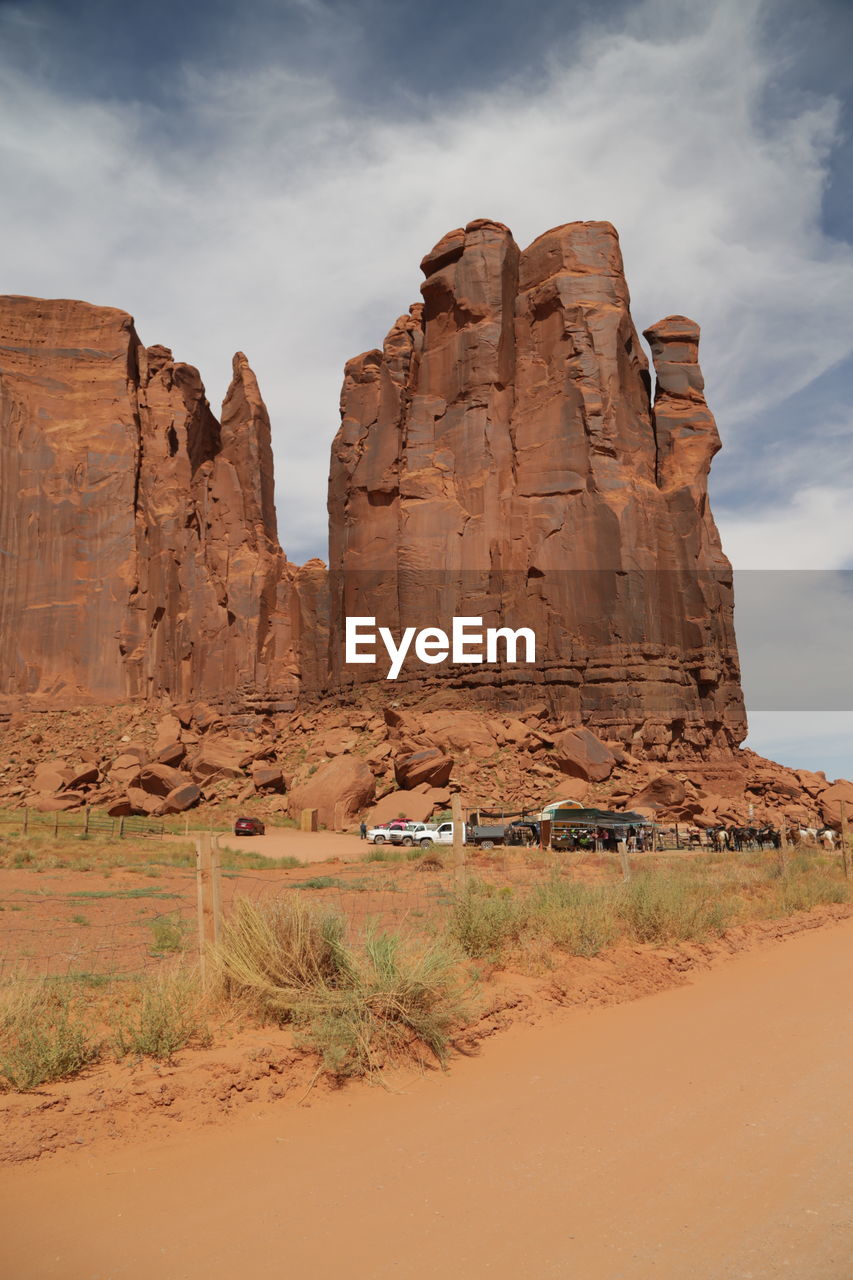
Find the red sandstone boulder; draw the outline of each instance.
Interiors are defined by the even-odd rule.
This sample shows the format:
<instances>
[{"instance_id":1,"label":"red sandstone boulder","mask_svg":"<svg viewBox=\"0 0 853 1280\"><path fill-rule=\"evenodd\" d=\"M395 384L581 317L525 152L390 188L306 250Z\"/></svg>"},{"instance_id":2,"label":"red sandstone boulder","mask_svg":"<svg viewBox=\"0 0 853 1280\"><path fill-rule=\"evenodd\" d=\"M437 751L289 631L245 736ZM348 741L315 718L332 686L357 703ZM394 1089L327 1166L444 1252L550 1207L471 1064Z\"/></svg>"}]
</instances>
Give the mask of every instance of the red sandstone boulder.
<instances>
[{"instance_id":1,"label":"red sandstone boulder","mask_svg":"<svg viewBox=\"0 0 853 1280\"><path fill-rule=\"evenodd\" d=\"M366 820L370 827L381 826L401 816L412 822L426 822L436 810L446 807L450 798L450 793L444 788L420 787L413 791L394 791L385 796L376 803L370 811Z\"/></svg>"},{"instance_id":2,"label":"red sandstone boulder","mask_svg":"<svg viewBox=\"0 0 853 1280\"><path fill-rule=\"evenodd\" d=\"M72 776L66 785L68 790L73 790L97 784L101 778L99 767L96 762L82 762L71 770Z\"/></svg>"},{"instance_id":3,"label":"red sandstone boulder","mask_svg":"<svg viewBox=\"0 0 853 1280\"><path fill-rule=\"evenodd\" d=\"M290 792L289 811L295 818L305 809L318 809L320 823L332 829L337 821L346 822L357 814L371 802L375 793L375 779L367 764L356 756L342 755L320 766L314 774L293 786Z\"/></svg>"},{"instance_id":4,"label":"red sandstone boulder","mask_svg":"<svg viewBox=\"0 0 853 1280\"><path fill-rule=\"evenodd\" d=\"M554 740L554 745L550 754L552 762L564 773L590 781L603 781L609 777L615 765L615 759L612 752L593 734L588 729L572 729L559 734Z\"/></svg>"},{"instance_id":5,"label":"red sandstone boulder","mask_svg":"<svg viewBox=\"0 0 853 1280\"><path fill-rule=\"evenodd\" d=\"M172 791L186 785L192 781L188 774L181 771L162 764L153 763L145 766L139 771L132 785L140 789L148 794L164 798Z\"/></svg>"},{"instance_id":6,"label":"red sandstone boulder","mask_svg":"<svg viewBox=\"0 0 853 1280\"><path fill-rule=\"evenodd\" d=\"M430 748L398 756L394 762L395 776L398 786L405 790L411 790L423 783L433 787L444 787L449 780L453 766L453 759L435 748Z\"/></svg>"},{"instance_id":7,"label":"red sandstone boulder","mask_svg":"<svg viewBox=\"0 0 853 1280\"><path fill-rule=\"evenodd\" d=\"M56 759L39 764L36 768L33 775L33 785L36 791L42 793L54 793L69 785L74 775L73 771L63 759Z\"/></svg>"},{"instance_id":8,"label":"red sandstone boulder","mask_svg":"<svg viewBox=\"0 0 853 1280\"><path fill-rule=\"evenodd\" d=\"M178 717L170 714L165 716L159 721L155 731L155 739L154 754L158 755L166 747L178 740L181 734L182 726Z\"/></svg>"},{"instance_id":9,"label":"red sandstone boulder","mask_svg":"<svg viewBox=\"0 0 853 1280\"><path fill-rule=\"evenodd\" d=\"M228 739L205 739L191 764L191 771L194 778L200 782L216 778L241 777L243 770L253 761L255 749L252 744Z\"/></svg>"},{"instance_id":10,"label":"red sandstone boulder","mask_svg":"<svg viewBox=\"0 0 853 1280\"><path fill-rule=\"evenodd\" d=\"M425 713L421 718L422 728L431 740L444 751L469 752L476 757L486 757L495 753L497 745L494 736L480 718L472 713L461 711L444 710Z\"/></svg>"},{"instance_id":11,"label":"red sandstone boulder","mask_svg":"<svg viewBox=\"0 0 853 1280\"><path fill-rule=\"evenodd\" d=\"M569 776L560 780L549 794L549 798L545 803L552 804L565 800L576 801L584 804L589 794L589 783L583 779Z\"/></svg>"},{"instance_id":12,"label":"red sandstone boulder","mask_svg":"<svg viewBox=\"0 0 853 1280\"><path fill-rule=\"evenodd\" d=\"M329 730L320 736L313 744L310 755L315 757L320 756L335 757L353 751L358 739L357 733L346 727L337 727Z\"/></svg>"},{"instance_id":13,"label":"red sandstone boulder","mask_svg":"<svg viewBox=\"0 0 853 1280\"><path fill-rule=\"evenodd\" d=\"M170 791L163 800L163 814L173 814L183 812L196 805L201 800L201 789L194 783L188 782Z\"/></svg>"},{"instance_id":14,"label":"red sandstone boulder","mask_svg":"<svg viewBox=\"0 0 853 1280\"><path fill-rule=\"evenodd\" d=\"M127 800L133 814L153 816L160 816L164 811L163 807L164 797L152 794L135 785L127 788Z\"/></svg>"},{"instance_id":15,"label":"red sandstone boulder","mask_svg":"<svg viewBox=\"0 0 853 1280\"><path fill-rule=\"evenodd\" d=\"M107 811L108 816L114 818L118 818L130 816L134 813L133 807L127 797L123 797L109 804Z\"/></svg>"},{"instance_id":16,"label":"red sandstone boulder","mask_svg":"<svg viewBox=\"0 0 853 1280\"><path fill-rule=\"evenodd\" d=\"M156 758L156 763L166 765L172 767L176 767L182 763L186 755L186 746L181 740L168 743L157 751Z\"/></svg>"},{"instance_id":17,"label":"red sandstone boulder","mask_svg":"<svg viewBox=\"0 0 853 1280\"><path fill-rule=\"evenodd\" d=\"M510 746L520 749L528 748L536 741L528 725L514 717L506 717L501 719L493 719L488 722L488 727L498 746Z\"/></svg>"},{"instance_id":18,"label":"red sandstone boulder","mask_svg":"<svg viewBox=\"0 0 853 1280\"><path fill-rule=\"evenodd\" d=\"M125 787L130 784L140 771L140 760L135 754L123 753L113 761L107 772L109 780L118 787Z\"/></svg>"},{"instance_id":19,"label":"red sandstone boulder","mask_svg":"<svg viewBox=\"0 0 853 1280\"><path fill-rule=\"evenodd\" d=\"M30 798L27 806L41 812L59 812L71 810L79 807L85 803L85 796L78 792L67 791L56 795L39 794Z\"/></svg>"},{"instance_id":20,"label":"red sandstone boulder","mask_svg":"<svg viewBox=\"0 0 853 1280\"><path fill-rule=\"evenodd\" d=\"M253 786L257 791L276 792L281 793L286 790L286 781L281 767L277 765L254 764L251 769L251 774Z\"/></svg>"},{"instance_id":21,"label":"red sandstone boulder","mask_svg":"<svg viewBox=\"0 0 853 1280\"><path fill-rule=\"evenodd\" d=\"M630 801L630 809L639 812L651 809L675 809L684 804L686 797L685 784L679 779L670 775L663 774L651 779L640 791L635 793ZM701 811L701 804L696 811Z\"/></svg>"},{"instance_id":22,"label":"red sandstone boulder","mask_svg":"<svg viewBox=\"0 0 853 1280\"><path fill-rule=\"evenodd\" d=\"M841 819L841 802L845 803L846 818L849 825L849 830L853 830L853 782L843 779L839 779L822 791L819 796L817 801L824 822L839 826Z\"/></svg>"}]
</instances>

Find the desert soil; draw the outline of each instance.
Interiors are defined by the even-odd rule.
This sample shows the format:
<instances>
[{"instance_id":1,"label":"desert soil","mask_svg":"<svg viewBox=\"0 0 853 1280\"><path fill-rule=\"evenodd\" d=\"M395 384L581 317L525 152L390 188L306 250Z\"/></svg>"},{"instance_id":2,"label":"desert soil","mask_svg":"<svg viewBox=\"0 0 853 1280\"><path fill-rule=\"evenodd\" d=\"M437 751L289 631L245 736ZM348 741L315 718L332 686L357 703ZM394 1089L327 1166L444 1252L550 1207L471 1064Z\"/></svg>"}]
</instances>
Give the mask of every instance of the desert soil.
<instances>
[{"instance_id":1,"label":"desert soil","mask_svg":"<svg viewBox=\"0 0 853 1280\"><path fill-rule=\"evenodd\" d=\"M394 1092L365 1086L311 1093L301 1107L257 1102L206 1128L186 1127L157 1139L87 1145L0 1172L0 1274L20 1280L202 1280L280 1277L516 1277L597 1280L849 1280L853 1270L853 1202L850 1195L853 1104L848 1075L853 1048L853 920L847 919L736 956L683 985L625 1005L558 1011L534 1025L514 1025L471 1058L455 1060L449 1073L406 1079Z\"/></svg>"}]
</instances>

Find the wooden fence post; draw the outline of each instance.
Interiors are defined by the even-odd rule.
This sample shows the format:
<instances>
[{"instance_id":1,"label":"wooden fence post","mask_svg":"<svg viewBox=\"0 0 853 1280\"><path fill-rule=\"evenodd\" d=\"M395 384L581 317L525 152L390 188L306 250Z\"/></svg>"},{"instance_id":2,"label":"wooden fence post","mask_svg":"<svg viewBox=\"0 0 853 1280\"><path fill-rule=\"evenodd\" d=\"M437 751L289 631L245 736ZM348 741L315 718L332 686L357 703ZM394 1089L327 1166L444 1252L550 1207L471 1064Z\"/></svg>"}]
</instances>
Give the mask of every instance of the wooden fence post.
<instances>
[{"instance_id":1,"label":"wooden fence post","mask_svg":"<svg viewBox=\"0 0 853 1280\"><path fill-rule=\"evenodd\" d=\"M54 839L58 837L59 819L59 812L57 809L54 813L53 832Z\"/></svg>"},{"instance_id":2,"label":"wooden fence post","mask_svg":"<svg viewBox=\"0 0 853 1280\"><path fill-rule=\"evenodd\" d=\"M213 837L211 855L211 878L213 929L213 944L218 947L221 936L222 912L221 885L221 858L220 835Z\"/></svg>"},{"instance_id":3,"label":"wooden fence post","mask_svg":"<svg viewBox=\"0 0 853 1280\"><path fill-rule=\"evenodd\" d=\"M206 955L208 943L212 942L214 935L211 868L212 860L211 837L209 832L202 832L196 841L197 856L196 863L197 897L197 915L200 970L203 982L206 980Z\"/></svg>"},{"instance_id":4,"label":"wooden fence post","mask_svg":"<svg viewBox=\"0 0 853 1280\"><path fill-rule=\"evenodd\" d=\"M451 811L453 827L453 857L454 875L457 886L463 886L466 878L466 848L464 840L464 827L462 803L459 793L454 793L451 798Z\"/></svg>"},{"instance_id":5,"label":"wooden fence post","mask_svg":"<svg viewBox=\"0 0 853 1280\"><path fill-rule=\"evenodd\" d=\"M90 813L90 806L86 805L84 813L84 827L83 834L87 836L89 831Z\"/></svg>"},{"instance_id":6,"label":"wooden fence post","mask_svg":"<svg viewBox=\"0 0 853 1280\"><path fill-rule=\"evenodd\" d=\"M119 830L118 834L120 839L124 837L124 826L125 820L123 815L119 819Z\"/></svg>"},{"instance_id":7,"label":"wooden fence post","mask_svg":"<svg viewBox=\"0 0 853 1280\"><path fill-rule=\"evenodd\" d=\"M29 816L29 810L27 806L24 810L23 827L23 834L28 834Z\"/></svg>"},{"instance_id":8,"label":"wooden fence post","mask_svg":"<svg viewBox=\"0 0 853 1280\"><path fill-rule=\"evenodd\" d=\"M841 832L840 836L841 846L842 862L845 878L849 878L850 872L849 865L848 842L848 834L846 808L846 803L844 799L841 799L840 804Z\"/></svg>"}]
</instances>

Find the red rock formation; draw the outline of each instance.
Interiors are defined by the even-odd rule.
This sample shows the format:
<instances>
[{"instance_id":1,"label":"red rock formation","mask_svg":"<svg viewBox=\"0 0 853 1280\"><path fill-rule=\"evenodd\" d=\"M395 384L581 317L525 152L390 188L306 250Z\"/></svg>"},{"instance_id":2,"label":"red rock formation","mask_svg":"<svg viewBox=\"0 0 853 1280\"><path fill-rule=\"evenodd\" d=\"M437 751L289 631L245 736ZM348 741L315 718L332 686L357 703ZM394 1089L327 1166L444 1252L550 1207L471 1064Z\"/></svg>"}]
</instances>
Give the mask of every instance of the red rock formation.
<instances>
[{"instance_id":1,"label":"red rock formation","mask_svg":"<svg viewBox=\"0 0 853 1280\"><path fill-rule=\"evenodd\" d=\"M299 593L305 573L289 566L277 541L269 422L254 374L238 352L220 424L211 413L198 372L160 346L143 348L127 313L79 302L0 298L0 539L5 561L0 586L0 694L76 702L171 695L176 699L274 697L292 702L301 686Z\"/></svg>"},{"instance_id":2,"label":"red rock formation","mask_svg":"<svg viewBox=\"0 0 853 1280\"><path fill-rule=\"evenodd\" d=\"M673 316L648 331L657 365L658 389L653 410L647 362L633 325L616 232L606 223L572 223L547 232L520 254L506 226L480 219L444 237L424 261L423 303L394 324L382 348L348 362L341 399L342 424L333 446L329 494L333 678L342 686L385 676L382 666L343 667L341 629L345 615L368 615L398 634L405 626L448 625L452 615L479 615L487 626L532 626L538 637L537 666L424 667L408 663L393 692L405 695L432 680L500 702L529 701L533 682L566 724L585 724L654 758L729 751L746 733L732 618L731 573L707 504L707 467L719 444L696 362L698 327Z\"/></svg>"}]
</instances>

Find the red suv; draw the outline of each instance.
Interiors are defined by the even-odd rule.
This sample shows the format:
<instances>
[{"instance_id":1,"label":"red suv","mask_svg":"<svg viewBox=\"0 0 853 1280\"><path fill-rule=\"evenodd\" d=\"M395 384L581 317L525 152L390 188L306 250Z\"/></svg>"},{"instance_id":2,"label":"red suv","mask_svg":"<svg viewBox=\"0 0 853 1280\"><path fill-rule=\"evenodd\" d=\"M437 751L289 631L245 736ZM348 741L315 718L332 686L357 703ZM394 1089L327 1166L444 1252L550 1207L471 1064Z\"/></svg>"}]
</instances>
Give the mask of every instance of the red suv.
<instances>
[{"instance_id":1,"label":"red suv","mask_svg":"<svg viewBox=\"0 0 853 1280\"><path fill-rule=\"evenodd\" d=\"M265 825L260 819L251 817L241 817L236 820L233 833L237 836L244 835L265 835Z\"/></svg>"}]
</instances>

